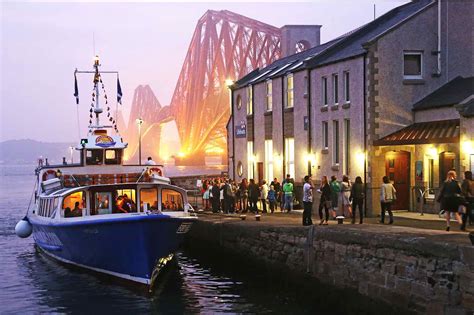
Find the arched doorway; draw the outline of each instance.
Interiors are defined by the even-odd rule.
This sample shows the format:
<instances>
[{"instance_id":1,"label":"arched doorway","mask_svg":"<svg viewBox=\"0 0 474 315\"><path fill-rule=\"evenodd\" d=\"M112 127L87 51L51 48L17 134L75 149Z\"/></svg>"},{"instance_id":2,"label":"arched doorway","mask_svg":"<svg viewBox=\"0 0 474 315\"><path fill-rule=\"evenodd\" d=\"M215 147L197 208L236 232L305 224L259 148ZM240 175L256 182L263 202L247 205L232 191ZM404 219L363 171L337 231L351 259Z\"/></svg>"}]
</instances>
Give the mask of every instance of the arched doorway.
<instances>
[{"instance_id":1,"label":"arched doorway","mask_svg":"<svg viewBox=\"0 0 474 315\"><path fill-rule=\"evenodd\" d=\"M396 195L397 199L393 204L392 207L393 210L405 210L409 209L410 193L410 153L405 151L391 151L386 153L385 157L386 175L392 183L397 191Z\"/></svg>"}]
</instances>

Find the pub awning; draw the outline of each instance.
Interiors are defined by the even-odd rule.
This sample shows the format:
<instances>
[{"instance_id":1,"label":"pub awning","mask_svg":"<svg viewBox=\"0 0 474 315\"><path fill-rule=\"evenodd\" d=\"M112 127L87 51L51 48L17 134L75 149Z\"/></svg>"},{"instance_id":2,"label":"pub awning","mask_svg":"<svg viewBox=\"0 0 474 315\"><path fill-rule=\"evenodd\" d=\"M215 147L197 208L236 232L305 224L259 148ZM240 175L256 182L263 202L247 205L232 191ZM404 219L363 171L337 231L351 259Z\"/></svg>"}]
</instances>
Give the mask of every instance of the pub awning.
<instances>
[{"instance_id":1,"label":"pub awning","mask_svg":"<svg viewBox=\"0 0 474 315\"><path fill-rule=\"evenodd\" d=\"M373 142L375 146L405 145L420 144L451 143L459 142L459 119L454 119L450 120L447 120L415 123L382 138Z\"/></svg>"}]
</instances>

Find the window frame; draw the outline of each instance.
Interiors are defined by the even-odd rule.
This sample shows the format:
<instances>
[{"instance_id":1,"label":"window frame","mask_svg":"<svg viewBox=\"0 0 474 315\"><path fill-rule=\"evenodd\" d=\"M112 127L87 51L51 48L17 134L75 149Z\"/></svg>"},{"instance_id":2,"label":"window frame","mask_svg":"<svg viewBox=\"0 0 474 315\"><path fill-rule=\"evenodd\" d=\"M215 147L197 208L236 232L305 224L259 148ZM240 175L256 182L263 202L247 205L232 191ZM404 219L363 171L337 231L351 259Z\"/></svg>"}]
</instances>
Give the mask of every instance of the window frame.
<instances>
[{"instance_id":1,"label":"window frame","mask_svg":"<svg viewBox=\"0 0 474 315\"><path fill-rule=\"evenodd\" d=\"M329 145L329 126L328 121L323 121L322 124L322 143L323 149L327 150Z\"/></svg>"},{"instance_id":2,"label":"window frame","mask_svg":"<svg viewBox=\"0 0 474 315\"><path fill-rule=\"evenodd\" d=\"M343 74L343 94L344 102L347 103L345 104L350 103L350 72L348 71L344 71Z\"/></svg>"},{"instance_id":3,"label":"window frame","mask_svg":"<svg viewBox=\"0 0 474 315\"><path fill-rule=\"evenodd\" d=\"M286 174L290 174L290 178L295 178L295 138L293 137L285 137L285 162Z\"/></svg>"},{"instance_id":4,"label":"window frame","mask_svg":"<svg viewBox=\"0 0 474 315\"><path fill-rule=\"evenodd\" d=\"M236 98L237 110L240 110L242 107L242 99L240 94L238 94Z\"/></svg>"},{"instance_id":5,"label":"window frame","mask_svg":"<svg viewBox=\"0 0 474 315\"><path fill-rule=\"evenodd\" d=\"M402 69L403 79L414 80L424 79L423 78L424 69L423 62L423 52L421 51L403 51L402 60ZM405 74L405 56L420 56L420 73L419 75L415 75Z\"/></svg>"},{"instance_id":6,"label":"window frame","mask_svg":"<svg viewBox=\"0 0 474 315\"><path fill-rule=\"evenodd\" d=\"M266 87L266 110L267 112L271 112L273 108L273 101L272 92L273 94L272 80L270 79L268 80L267 80L265 85Z\"/></svg>"},{"instance_id":7,"label":"window frame","mask_svg":"<svg viewBox=\"0 0 474 315\"><path fill-rule=\"evenodd\" d=\"M253 115L253 87L252 85L248 85L247 88L247 116L249 116Z\"/></svg>"},{"instance_id":8,"label":"window frame","mask_svg":"<svg viewBox=\"0 0 474 315\"><path fill-rule=\"evenodd\" d=\"M178 209L177 210L167 209L167 211L175 211L173 212L180 211L185 211L185 200L184 196L181 192L177 190L167 186L162 186L164 187L160 187L159 192L159 197L158 199L160 211L164 212L166 210L162 208L164 203L163 200L163 191L169 190L177 193L181 196L182 206L182 210Z\"/></svg>"},{"instance_id":9,"label":"window frame","mask_svg":"<svg viewBox=\"0 0 474 315\"><path fill-rule=\"evenodd\" d=\"M328 85L327 82L327 78L328 77L324 76L322 77L321 78L321 97L322 106L328 106L328 100L327 89Z\"/></svg>"},{"instance_id":10,"label":"window frame","mask_svg":"<svg viewBox=\"0 0 474 315\"><path fill-rule=\"evenodd\" d=\"M247 141L247 171L248 179L250 179L254 178L254 170L253 151L253 141Z\"/></svg>"},{"instance_id":11,"label":"window frame","mask_svg":"<svg viewBox=\"0 0 474 315\"><path fill-rule=\"evenodd\" d=\"M138 197L137 204L138 202L137 208L138 212L153 211L158 211L160 208L159 192L160 192L157 186L153 186L149 187L140 187L138 190ZM157 205L157 209L152 209L153 206L151 205L146 211L143 206L144 204L142 198L142 191L144 190L156 190L156 197Z\"/></svg>"},{"instance_id":12,"label":"window frame","mask_svg":"<svg viewBox=\"0 0 474 315\"><path fill-rule=\"evenodd\" d=\"M333 95L333 99L334 105L338 105L339 103L339 92L338 77L338 73L334 73L333 75L332 73L332 79Z\"/></svg>"},{"instance_id":13,"label":"window frame","mask_svg":"<svg viewBox=\"0 0 474 315\"><path fill-rule=\"evenodd\" d=\"M264 173L265 179L270 182L273 178L273 140L271 139L267 139L264 144L265 146L265 166Z\"/></svg>"},{"instance_id":14,"label":"window frame","mask_svg":"<svg viewBox=\"0 0 474 315\"><path fill-rule=\"evenodd\" d=\"M343 138L344 150L343 154L344 156L344 173L347 175L351 174L350 173L350 119L344 119L344 140Z\"/></svg>"},{"instance_id":15,"label":"window frame","mask_svg":"<svg viewBox=\"0 0 474 315\"><path fill-rule=\"evenodd\" d=\"M290 73L286 75L286 101L285 108L293 108L294 106L294 77L292 73ZM289 87L289 83L291 80L291 90Z\"/></svg>"},{"instance_id":16,"label":"window frame","mask_svg":"<svg viewBox=\"0 0 474 315\"><path fill-rule=\"evenodd\" d=\"M339 121L337 120L333 120L333 138L332 159L333 165L339 165L340 163L339 141L340 140L339 127Z\"/></svg>"}]
</instances>

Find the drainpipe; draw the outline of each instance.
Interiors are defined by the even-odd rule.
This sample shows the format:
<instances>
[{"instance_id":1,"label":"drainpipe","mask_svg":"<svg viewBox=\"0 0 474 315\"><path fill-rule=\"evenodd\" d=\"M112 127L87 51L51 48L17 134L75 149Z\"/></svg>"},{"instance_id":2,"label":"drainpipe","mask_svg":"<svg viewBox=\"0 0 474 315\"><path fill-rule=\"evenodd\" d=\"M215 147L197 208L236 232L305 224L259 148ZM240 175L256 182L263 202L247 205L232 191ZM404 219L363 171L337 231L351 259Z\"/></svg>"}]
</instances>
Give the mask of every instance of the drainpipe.
<instances>
[{"instance_id":1,"label":"drainpipe","mask_svg":"<svg viewBox=\"0 0 474 315\"><path fill-rule=\"evenodd\" d=\"M307 71L307 83L306 88L307 86L307 92L306 90L308 100L307 101L307 105L308 125L308 142L307 146L308 154L312 153L311 152L311 144L312 140L311 127L311 71L309 68ZM311 166L312 161L310 159L308 162L308 175L311 176L312 174L312 164Z\"/></svg>"},{"instance_id":2,"label":"drainpipe","mask_svg":"<svg viewBox=\"0 0 474 315\"><path fill-rule=\"evenodd\" d=\"M438 38L437 57L437 76L440 76L441 74L441 0L438 0Z\"/></svg>"},{"instance_id":3,"label":"drainpipe","mask_svg":"<svg viewBox=\"0 0 474 315\"><path fill-rule=\"evenodd\" d=\"M367 165L368 161L367 146L367 93L366 88L367 90L366 73L366 54L364 54L363 59L363 114L364 136L364 192L364 217L367 217Z\"/></svg>"},{"instance_id":4,"label":"drainpipe","mask_svg":"<svg viewBox=\"0 0 474 315\"><path fill-rule=\"evenodd\" d=\"M285 105L284 107L285 95L284 80L284 76L282 76L281 79L281 87L282 105L281 103L282 109L282 146L283 150L282 155L283 159L282 160L282 168L283 172L282 176L284 180L285 179L286 173L286 167L285 163L286 159L285 135L284 128L284 113Z\"/></svg>"},{"instance_id":5,"label":"drainpipe","mask_svg":"<svg viewBox=\"0 0 474 315\"><path fill-rule=\"evenodd\" d=\"M255 86L251 85L252 105L252 150L253 155L252 157L253 161L252 165L253 173L254 180L255 178L255 167L256 161L254 160L255 152L255 106L254 91L254 87Z\"/></svg>"},{"instance_id":6,"label":"drainpipe","mask_svg":"<svg viewBox=\"0 0 474 315\"><path fill-rule=\"evenodd\" d=\"M232 129L231 131L232 135L232 164L233 172L232 172L234 182L236 179L236 175L235 158L235 125L234 106L234 92L233 88L230 89L231 103L231 109Z\"/></svg>"}]
</instances>

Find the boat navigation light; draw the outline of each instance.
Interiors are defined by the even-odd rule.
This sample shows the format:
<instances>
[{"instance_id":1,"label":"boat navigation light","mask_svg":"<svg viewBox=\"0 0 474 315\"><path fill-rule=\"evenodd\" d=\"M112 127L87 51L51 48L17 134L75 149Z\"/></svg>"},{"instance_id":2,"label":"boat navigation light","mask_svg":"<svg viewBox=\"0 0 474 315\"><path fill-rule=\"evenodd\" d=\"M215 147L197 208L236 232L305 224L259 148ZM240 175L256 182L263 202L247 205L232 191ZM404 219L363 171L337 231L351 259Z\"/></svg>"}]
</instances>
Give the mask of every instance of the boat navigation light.
<instances>
[{"instance_id":1,"label":"boat navigation light","mask_svg":"<svg viewBox=\"0 0 474 315\"><path fill-rule=\"evenodd\" d=\"M97 54L94 58L94 65L99 65L99 57Z\"/></svg>"}]
</instances>

